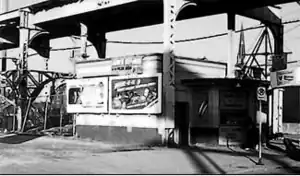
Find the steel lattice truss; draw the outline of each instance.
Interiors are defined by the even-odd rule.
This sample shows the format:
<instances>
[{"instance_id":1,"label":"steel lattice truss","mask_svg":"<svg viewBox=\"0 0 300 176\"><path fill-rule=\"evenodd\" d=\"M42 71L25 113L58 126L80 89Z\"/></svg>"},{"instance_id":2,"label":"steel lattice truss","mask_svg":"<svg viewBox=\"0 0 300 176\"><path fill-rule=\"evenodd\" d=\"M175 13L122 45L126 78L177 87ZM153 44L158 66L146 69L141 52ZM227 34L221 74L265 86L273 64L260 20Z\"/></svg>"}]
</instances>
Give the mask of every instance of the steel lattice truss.
<instances>
[{"instance_id":1,"label":"steel lattice truss","mask_svg":"<svg viewBox=\"0 0 300 176\"><path fill-rule=\"evenodd\" d=\"M20 76L18 70L11 70L1 73L2 76L6 78L7 86L11 88L15 98L20 97L21 94L18 88L24 84L24 79L25 81L27 77L27 99L31 98L32 103L33 102L41 92L43 89L45 85L58 79L71 79L75 78L75 75L70 73L63 73L47 71L31 70L24 70L24 74Z\"/></svg>"}]
</instances>

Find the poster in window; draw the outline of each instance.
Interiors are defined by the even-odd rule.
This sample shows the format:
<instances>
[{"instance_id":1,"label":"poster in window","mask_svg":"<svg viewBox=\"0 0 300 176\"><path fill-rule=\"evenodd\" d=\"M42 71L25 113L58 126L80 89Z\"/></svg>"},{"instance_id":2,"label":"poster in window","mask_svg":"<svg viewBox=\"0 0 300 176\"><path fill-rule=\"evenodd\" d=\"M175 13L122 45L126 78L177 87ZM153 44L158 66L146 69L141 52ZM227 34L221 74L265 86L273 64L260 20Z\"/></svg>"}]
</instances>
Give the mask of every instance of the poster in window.
<instances>
[{"instance_id":1,"label":"poster in window","mask_svg":"<svg viewBox=\"0 0 300 176\"><path fill-rule=\"evenodd\" d=\"M67 86L66 90L67 96L67 112L70 113L106 113L107 111L108 88L108 78L92 78L88 79L85 79L67 80Z\"/></svg>"},{"instance_id":2,"label":"poster in window","mask_svg":"<svg viewBox=\"0 0 300 176\"><path fill-rule=\"evenodd\" d=\"M240 91L221 91L220 94L220 109L225 109L229 110L234 109L234 110L238 109L242 110L247 108L247 96L246 92Z\"/></svg>"},{"instance_id":3,"label":"poster in window","mask_svg":"<svg viewBox=\"0 0 300 176\"><path fill-rule=\"evenodd\" d=\"M145 114L157 114L161 113L162 109L161 110L162 102L161 104L162 99L161 94L162 89L161 78L162 80L161 74L154 74L156 75L147 76L143 75L139 75L132 77L124 76L114 77L110 78L110 92L109 96L110 98L109 102L110 104L109 109L110 113L127 113L138 114L136 113Z\"/></svg>"}]
</instances>

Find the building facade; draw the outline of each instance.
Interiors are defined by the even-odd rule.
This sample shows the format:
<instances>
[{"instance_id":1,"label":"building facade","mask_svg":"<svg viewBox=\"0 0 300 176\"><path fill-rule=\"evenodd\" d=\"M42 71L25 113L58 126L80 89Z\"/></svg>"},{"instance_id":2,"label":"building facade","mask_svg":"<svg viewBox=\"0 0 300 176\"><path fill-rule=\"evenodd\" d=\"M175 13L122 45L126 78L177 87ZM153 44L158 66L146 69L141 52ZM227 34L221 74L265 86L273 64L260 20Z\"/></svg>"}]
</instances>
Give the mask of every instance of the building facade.
<instances>
[{"instance_id":1,"label":"building facade","mask_svg":"<svg viewBox=\"0 0 300 176\"><path fill-rule=\"evenodd\" d=\"M183 145L187 144L208 143L225 145L229 144L242 144L244 137L244 123L249 117L255 120L256 116L256 89L259 83L258 81L231 79L226 79L226 64L204 60L180 57L176 57L176 98L174 128L169 136L165 136L165 121L163 117L164 108L161 103L164 99L162 93L162 54L147 54L143 55L127 56L102 60L90 60L77 62L76 67L77 80L67 81L67 111L74 114L76 118L76 132L79 137L116 143L137 144L160 144L170 141Z\"/></svg>"}]
</instances>

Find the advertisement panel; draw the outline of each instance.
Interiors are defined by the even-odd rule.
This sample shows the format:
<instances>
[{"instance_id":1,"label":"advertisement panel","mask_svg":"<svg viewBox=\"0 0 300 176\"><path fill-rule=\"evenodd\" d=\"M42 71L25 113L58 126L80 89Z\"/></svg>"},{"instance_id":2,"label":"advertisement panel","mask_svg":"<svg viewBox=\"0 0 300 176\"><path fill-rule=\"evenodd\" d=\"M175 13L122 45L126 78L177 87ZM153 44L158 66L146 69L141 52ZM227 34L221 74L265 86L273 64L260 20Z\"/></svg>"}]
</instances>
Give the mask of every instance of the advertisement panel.
<instances>
[{"instance_id":1,"label":"advertisement panel","mask_svg":"<svg viewBox=\"0 0 300 176\"><path fill-rule=\"evenodd\" d=\"M139 75L132 77L125 76L111 77L110 80L110 89L109 100L110 104L109 109L110 113L117 113L138 114L136 113L143 114L157 114L161 113L162 109L162 98L161 94L162 90L162 74L153 74L155 75L147 76L143 75Z\"/></svg>"},{"instance_id":2,"label":"advertisement panel","mask_svg":"<svg viewBox=\"0 0 300 176\"><path fill-rule=\"evenodd\" d=\"M108 88L108 78L88 78L90 79L85 79L67 80L66 82L67 88L66 86L67 102L67 112L70 113L106 113L107 111Z\"/></svg>"},{"instance_id":3,"label":"advertisement panel","mask_svg":"<svg viewBox=\"0 0 300 176\"><path fill-rule=\"evenodd\" d=\"M112 58L112 64L111 68L112 70L112 74L120 75L137 74L141 74L143 71L142 65L143 63L143 56L124 56L126 57L122 57Z\"/></svg>"},{"instance_id":4,"label":"advertisement panel","mask_svg":"<svg viewBox=\"0 0 300 176\"><path fill-rule=\"evenodd\" d=\"M298 68L292 68L280 71L275 72L271 72L271 84L272 88L280 87L295 86L300 86L300 67L296 67Z\"/></svg>"}]
</instances>

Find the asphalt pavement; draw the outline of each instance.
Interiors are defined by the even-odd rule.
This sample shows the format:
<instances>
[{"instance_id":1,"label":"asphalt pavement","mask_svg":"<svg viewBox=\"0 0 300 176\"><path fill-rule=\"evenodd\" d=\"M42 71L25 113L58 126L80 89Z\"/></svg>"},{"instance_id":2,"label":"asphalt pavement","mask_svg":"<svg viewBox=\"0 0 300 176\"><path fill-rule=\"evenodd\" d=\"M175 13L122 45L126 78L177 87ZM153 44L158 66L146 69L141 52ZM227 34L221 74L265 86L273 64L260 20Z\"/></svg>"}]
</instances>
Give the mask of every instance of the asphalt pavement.
<instances>
[{"instance_id":1,"label":"asphalt pavement","mask_svg":"<svg viewBox=\"0 0 300 176\"><path fill-rule=\"evenodd\" d=\"M214 146L201 145L191 148L173 148L155 147L121 146L92 141L73 139L46 137L23 135L0 136L0 174L295 174L300 173L300 166L299 162L292 160L283 153L272 150L263 150L263 165L257 165L258 157L257 151L246 151L236 147Z\"/></svg>"}]
</instances>

